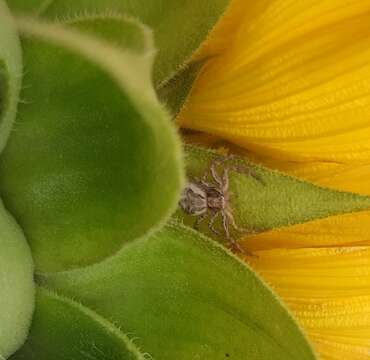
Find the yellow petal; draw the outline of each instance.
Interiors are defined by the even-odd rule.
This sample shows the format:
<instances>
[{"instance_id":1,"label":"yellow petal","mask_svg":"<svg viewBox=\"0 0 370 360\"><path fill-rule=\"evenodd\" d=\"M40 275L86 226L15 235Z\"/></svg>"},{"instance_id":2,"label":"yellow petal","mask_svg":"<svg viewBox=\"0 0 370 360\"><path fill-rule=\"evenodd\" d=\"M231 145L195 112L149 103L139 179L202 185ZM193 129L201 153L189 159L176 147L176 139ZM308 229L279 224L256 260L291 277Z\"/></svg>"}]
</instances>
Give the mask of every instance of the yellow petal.
<instances>
[{"instance_id":1,"label":"yellow petal","mask_svg":"<svg viewBox=\"0 0 370 360\"><path fill-rule=\"evenodd\" d=\"M248 261L278 293L287 304L304 328L322 359L339 360L364 360L370 358L370 247L361 248L336 248L281 250L259 251L256 257L249 257Z\"/></svg>"},{"instance_id":2,"label":"yellow petal","mask_svg":"<svg viewBox=\"0 0 370 360\"><path fill-rule=\"evenodd\" d=\"M274 230L250 237L246 237L241 240L241 245L250 251L261 249L271 249L276 247L295 248L333 246L357 246L370 245L370 211L365 211L361 212L340 215ZM273 167L288 173L314 182L318 184L340 190L361 193L365 195L370 195L370 165L358 165L327 163L304 163L271 161L266 158L259 157L258 160L263 162L269 166Z\"/></svg>"},{"instance_id":3,"label":"yellow petal","mask_svg":"<svg viewBox=\"0 0 370 360\"><path fill-rule=\"evenodd\" d=\"M242 247L246 249L248 252L278 248L300 248L323 247L348 246L370 246L370 210L356 213L330 217L305 223L273 230L259 234L245 237L239 241Z\"/></svg>"},{"instance_id":4,"label":"yellow petal","mask_svg":"<svg viewBox=\"0 0 370 360\"><path fill-rule=\"evenodd\" d=\"M315 183L327 187L333 188L339 190L360 193L366 195L370 195L370 162L362 164L347 164L332 162L317 162L313 161L301 162L285 160L286 161L278 160L252 152L243 150L235 147L231 147L231 151L240 155L246 157L255 162L263 164L266 166ZM222 146L224 147L229 146L224 144L219 140L214 139L210 146L217 147ZM197 138L201 139L200 134Z\"/></svg>"},{"instance_id":5,"label":"yellow petal","mask_svg":"<svg viewBox=\"0 0 370 360\"><path fill-rule=\"evenodd\" d=\"M234 2L238 9L237 16L229 17L236 23L233 33L229 31L218 35L221 39L214 47L210 44L215 37L211 37L201 56L212 56L198 78L189 99L178 120L182 126L214 134L249 149L276 159L287 159L295 161L336 161L344 163L363 163L370 159L370 1L303 0L299 1L284 0L244 1L239 0Z\"/></svg>"}]
</instances>

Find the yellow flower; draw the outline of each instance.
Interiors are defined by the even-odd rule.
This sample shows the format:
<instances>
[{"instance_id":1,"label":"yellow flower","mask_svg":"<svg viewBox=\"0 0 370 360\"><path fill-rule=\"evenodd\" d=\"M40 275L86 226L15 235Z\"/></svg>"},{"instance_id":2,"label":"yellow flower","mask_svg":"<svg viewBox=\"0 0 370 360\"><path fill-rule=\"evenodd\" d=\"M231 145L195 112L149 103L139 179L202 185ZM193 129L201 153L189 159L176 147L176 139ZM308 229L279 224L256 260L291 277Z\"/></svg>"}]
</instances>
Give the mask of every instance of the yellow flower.
<instances>
[{"instance_id":1,"label":"yellow flower","mask_svg":"<svg viewBox=\"0 0 370 360\"><path fill-rule=\"evenodd\" d=\"M233 0L229 10L197 55L198 59L209 58L197 79L187 102L178 117L179 124L183 127L207 133L207 144L224 141L240 146L238 151L266 165L326 186L370 195L370 0ZM271 284L287 303L305 329L322 359L359 360L370 359L370 210L359 213L337 216L272 231L244 239L243 245L259 255L246 260Z\"/></svg>"}]
</instances>

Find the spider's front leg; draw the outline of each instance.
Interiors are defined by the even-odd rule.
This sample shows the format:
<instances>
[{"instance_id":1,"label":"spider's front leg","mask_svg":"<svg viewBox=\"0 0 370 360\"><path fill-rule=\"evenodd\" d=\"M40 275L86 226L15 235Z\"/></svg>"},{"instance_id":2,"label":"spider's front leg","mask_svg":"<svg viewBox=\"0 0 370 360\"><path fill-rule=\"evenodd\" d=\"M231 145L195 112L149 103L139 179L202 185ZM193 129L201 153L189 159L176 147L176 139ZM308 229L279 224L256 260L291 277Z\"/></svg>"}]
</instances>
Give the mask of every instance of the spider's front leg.
<instances>
[{"instance_id":1,"label":"spider's front leg","mask_svg":"<svg viewBox=\"0 0 370 360\"><path fill-rule=\"evenodd\" d=\"M211 218L208 227L209 225L209 228L214 234L219 235L220 235L220 232L215 229L214 227L214 223L217 218L217 217L219 214L219 212L217 211L215 212L214 212Z\"/></svg>"},{"instance_id":2,"label":"spider's front leg","mask_svg":"<svg viewBox=\"0 0 370 360\"><path fill-rule=\"evenodd\" d=\"M230 244L232 249L237 252L239 252L243 254L248 255L248 254L244 248L242 248L240 244L231 236L230 235L229 227L229 222L231 222L233 218L230 218L230 213L229 213L225 211L222 213L223 221L223 225L226 235L227 238Z\"/></svg>"},{"instance_id":3,"label":"spider's front leg","mask_svg":"<svg viewBox=\"0 0 370 360\"><path fill-rule=\"evenodd\" d=\"M207 214L205 213L197 217L196 221L194 223L193 227L195 230L199 230L199 226L202 221L206 218Z\"/></svg>"},{"instance_id":4,"label":"spider's front leg","mask_svg":"<svg viewBox=\"0 0 370 360\"><path fill-rule=\"evenodd\" d=\"M231 224L236 231L241 232L248 232L248 230L240 227L236 224L235 219L232 213L229 209L225 209L225 213Z\"/></svg>"},{"instance_id":5,"label":"spider's front leg","mask_svg":"<svg viewBox=\"0 0 370 360\"><path fill-rule=\"evenodd\" d=\"M226 211L222 211L222 220L223 226L227 240L231 240L231 238L230 234L228 221L229 219Z\"/></svg>"}]
</instances>

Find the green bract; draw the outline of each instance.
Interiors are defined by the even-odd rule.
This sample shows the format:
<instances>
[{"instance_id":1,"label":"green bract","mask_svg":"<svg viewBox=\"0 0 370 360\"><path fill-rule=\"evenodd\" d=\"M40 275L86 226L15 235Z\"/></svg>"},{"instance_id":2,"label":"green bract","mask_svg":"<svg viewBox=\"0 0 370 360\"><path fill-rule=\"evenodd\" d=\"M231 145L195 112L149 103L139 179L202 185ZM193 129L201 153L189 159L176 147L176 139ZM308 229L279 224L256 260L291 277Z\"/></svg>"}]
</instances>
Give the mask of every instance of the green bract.
<instances>
[{"instance_id":1,"label":"green bract","mask_svg":"<svg viewBox=\"0 0 370 360\"><path fill-rule=\"evenodd\" d=\"M36 309L29 339L25 346L11 358L13 359L42 360L60 359L65 360L107 359L118 360L142 360L146 358L129 339L116 327L100 316L76 302L59 296L42 288L38 288Z\"/></svg>"},{"instance_id":2,"label":"green bract","mask_svg":"<svg viewBox=\"0 0 370 360\"><path fill-rule=\"evenodd\" d=\"M21 95L26 102L19 107L18 121L12 136L0 160L0 183L5 203L23 227L31 246L38 271L58 271L94 263L114 254L127 242L144 235L153 227L157 226L168 217L176 205L182 183L180 147L169 119L156 100L150 81L150 70L153 51L147 30L136 24L136 35L132 30L134 24L131 20L123 28L130 27L128 44L133 34L146 46L140 53L136 47L133 51L116 49L107 43L74 30L68 30L58 25L51 25L20 19L18 23L22 31L24 60L27 71L23 79L25 87Z\"/></svg>"},{"instance_id":3,"label":"green bract","mask_svg":"<svg viewBox=\"0 0 370 360\"><path fill-rule=\"evenodd\" d=\"M80 301L108 319L112 319L122 331L135 337L138 345L155 359L224 359L228 357L235 359L314 359L313 354L294 322L272 293L246 265L206 238L176 222L172 222L159 232L149 238L140 240L125 247L117 256L97 265L84 269L40 276L39 281L46 286Z\"/></svg>"},{"instance_id":4,"label":"green bract","mask_svg":"<svg viewBox=\"0 0 370 360\"><path fill-rule=\"evenodd\" d=\"M281 227L305 222L330 216L370 209L370 197L363 195L325 188L301 180L247 161L241 158L226 156L211 150L187 144L185 150L188 178L192 179L201 178L206 173L207 179L214 182L209 170L213 163L221 176L224 167L230 168L229 173L231 200L232 209L238 226L251 232L256 233ZM194 222L194 217L184 214L180 209L176 215L190 225ZM201 230L209 235L216 236L209 230L205 220ZM241 232L239 236L246 235Z\"/></svg>"},{"instance_id":5,"label":"green bract","mask_svg":"<svg viewBox=\"0 0 370 360\"><path fill-rule=\"evenodd\" d=\"M40 16L59 21L70 18L102 14L113 16L124 14L138 18L145 24L150 26L153 30L157 46L159 50L153 74L156 87L167 81L189 60L192 54L201 44L229 4L229 0L128 0L48 0L44 1L36 0L29 1L25 0L9 0L9 5L17 11L22 12L29 11Z\"/></svg>"},{"instance_id":6,"label":"green bract","mask_svg":"<svg viewBox=\"0 0 370 360\"><path fill-rule=\"evenodd\" d=\"M21 230L14 220L5 209L0 199L0 287L1 291L0 302L0 359L5 359L21 345L25 340L31 321L34 303L33 264L29 247ZM3 1L0 1L0 151L4 148L15 118L21 83L22 65L19 41L14 22Z\"/></svg>"},{"instance_id":7,"label":"green bract","mask_svg":"<svg viewBox=\"0 0 370 360\"><path fill-rule=\"evenodd\" d=\"M1 291L0 304L0 359L6 358L20 346L25 340L31 321L34 304L33 264L30 251L25 238L19 227L0 203L0 287Z\"/></svg>"}]
</instances>

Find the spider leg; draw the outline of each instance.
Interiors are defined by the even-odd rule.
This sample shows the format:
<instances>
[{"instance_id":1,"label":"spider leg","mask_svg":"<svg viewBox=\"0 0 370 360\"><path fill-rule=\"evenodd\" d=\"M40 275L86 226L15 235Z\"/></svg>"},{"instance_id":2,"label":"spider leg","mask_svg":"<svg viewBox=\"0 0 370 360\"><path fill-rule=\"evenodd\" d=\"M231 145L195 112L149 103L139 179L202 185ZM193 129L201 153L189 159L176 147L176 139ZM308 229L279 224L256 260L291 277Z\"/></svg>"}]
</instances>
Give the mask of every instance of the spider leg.
<instances>
[{"instance_id":1,"label":"spider leg","mask_svg":"<svg viewBox=\"0 0 370 360\"><path fill-rule=\"evenodd\" d=\"M223 226L225 230L226 236L230 244L232 249L241 253L246 254L245 250L241 247L239 243L232 237L231 238L228 226L228 221L231 220L228 212L224 212L222 213L223 219Z\"/></svg>"},{"instance_id":2,"label":"spider leg","mask_svg":"<svg viewBox=\"0 0 370 360\"><path fill-rule=\"evenodd\" d=\"M236 224L235 219L231 211L227 209L225 211L229 219L231 224L235 230L239 232L244 233L244 235L248 235L255 234L259 232L258 230L254 230L241 227L240 227Z\"/></svg>"},{"instance_id":3,"label":"spider leg","mask_svg":"<svg viewBox=\"0 0 370 360\"><path fill-rule=\"evenodd\" d=\"M224 169L222 180L222 189L224 194L226 194L229 189L229 175L228 170L229 169L225 168Z\"/></svg>"},{"instance_id":4,"label":"spider leg","mask_svg":"<svg viewBox=\"0 0 370 360\"><path fill-rule=\"evenodd\" d=\"M222 215L223 227L225 231L226 238L229 240L231 240L228 222L228 214L224 211L222 211Z\"/></svg>"},{"instance_id":5,"label":"spider leg","mask_svg":"<svg viewBox=\"0 0 370 360\"><path fill-rule=\"evenodd\" d=\"M207 214L205 214L207 213L203 214L197 217L196 221L194 223L193 228L196 230L200 229L199 228L200 223L205 219Z\"/></svg>"},{"instance_id":6,"label":"spider leg","mask_svg":"<svg viewBox=\"0 0 370 360\"><path fill-rule=\"evenodd\" d=\"M207 181L208 176L209 172L209 170L205 171L201 177L197 177L195 178L196 182L208 187L211 186Z\"/></svg>"},{"instance_id":7,"label":"spider leg","mask_svg":"<svg viewBox=\"0 0 370 360\"><path fill-rule=\"evenodd\" d=\"M216 164L217 163L213 162L210 169L212 176L216 182L220 187L223 187L223 179L221 179L217 172L216 168Z\"/></svg>"},{"instance_id":8,"label":"spider leg","mask_svg":"<svg viewBox=\"0 0 370 360\"><path fill-rule=\"evenodd\" d=\"M224 210L224 211L230 222L234 229L240 232L244 232L248 230L246 229L242 228L237 225L235 221L235 219L231 211L227 209Z\"/></svg>"},{"instance_id":9,"label":"spider leg","mask_svg":"<svg viewBox=\"0 0 370 360\"><path fill-rule=\"evenodd\" d=\"M220 234L221 233L214 228L214 223L217 218L217 217L219 214L219 212L215 212L212 216L209 223L209 227L211 231L217 235L218 235Z\"/></svg>"},{"instance_id":10,"label":"spider leg","mask_svg":"<svg viewBox=\"0 0 370 360\"><path fill-rule=\"evenodd\" d=\"M238 164L237 165L233 165L233 170L240 173L244 173L252 177L263 185L265 185L265 183L261 176L258 174L256 172L251 165L247 164L242 164L244 165ZM230 158L232 160L237 160L237 157L232 155Z\"/></svg>"},{"instance_id":11,"label":"spider leg","mask_svg":"<svg viewBox=\"0 0 370 360\"><path fill-rule=\"evenodd\" d=\"M229 240L233 249L243 254L244 255L255 257L259 257L257 255L253 255L255 254L249 252L245 249L233 238L229 238ZM238 231L249 233L255 233L252 231L248 231L247 229L243 229L237 226L235 222L235 220L232 214L229 210L225 210L225 216L229 218L228 219L234 228Z\"/></svg>"},{"instance_id":12,"label":"spider leg","mask_svg":"<svg viewBox=\"0 0 370 360\"><path fill-rule=\"evenodd\" d=\"M217 159L217 162L221 164L227 162L225 161L229 160L234 163L233 165L227 166L231 169L236 172L240 173L244 173L252 177L263 185L265 185L265 183L261 176L255 171L251 165L247 164L235 164L235 163L236 162L241 160L234 154L230 154L227 158L220 159L222 158Z\"/></svg>"},{"instance_id":13,"label":"spider leg","mask_svg":"<svg viewBox=\"0 0 370 360\"><path fill-rule=\"evenodd\" d=\"M203 177L200 177L196 176L192 178L193 181L197 183L199 183L203 185L208 187L213 186L207 182L208 172L207 170L202 176Z\"/></svg>"}]
</instances>

